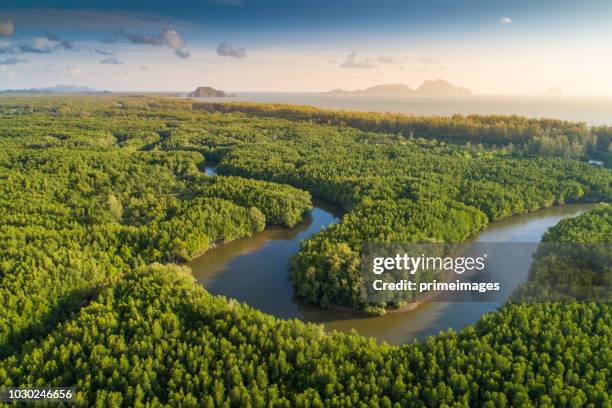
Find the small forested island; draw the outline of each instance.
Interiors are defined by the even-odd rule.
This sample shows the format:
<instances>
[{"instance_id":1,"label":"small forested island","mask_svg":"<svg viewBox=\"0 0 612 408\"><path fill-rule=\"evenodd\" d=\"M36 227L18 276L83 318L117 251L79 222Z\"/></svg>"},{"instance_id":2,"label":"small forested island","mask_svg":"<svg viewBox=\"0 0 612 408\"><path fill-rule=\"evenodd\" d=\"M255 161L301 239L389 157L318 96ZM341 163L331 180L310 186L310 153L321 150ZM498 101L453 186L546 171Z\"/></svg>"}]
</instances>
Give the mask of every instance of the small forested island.
<instances>
[{"instance_id":1,"label":"small forested island","mask_svg":"<svg viewBox=\"0 0 612 408\"><path fill-rule=\"evenodd\" d=\"M224 91L215 89L207 86L203 87L202 86L197 88L192 92L188 94L189 97L208 98L218 98L231 97L235 97L235 95L225 93Z\"/></svg>"},{"instance_id":2,"label":"small forested island","mask_svg":"<svg viewBox=\"0 0 612 408\"><path fill-rule=\"evenodd\" d=\"M610 202L612 198L612 169L586 164L588 157L609 157L612 129L558 120L495 115L432 117L335 111L285 105L211 102L150 96L52 96L44 97L0 96L0 330L0 387L75 387L75 406L278 406L282 407L507 406L610 406L611 303L591 301L508 302L475 324L402 346L389 346L355 334L325 333L324 326L274 318L239 302L208 293L182 264L200 253L274 225L293 227L310 213L313 195L340 205L345 212L341 221L303 241L291 264L291 277L297 297L324 308L340 306L379 315L402 304L364 303L360 297L360 251L365 242L462 241L495 220L569 202ZM588 213L561 222L544 237L545 242L606 242L612 237L612 208L604 203ZM542 263L535 263L525 294L540 283ZM205 162L217 162L217 176L204 173ZM601 281L596 269L584 275Z\"/></svg>"},{"instance_id":3,"label":"small forested island","mask_svg":"<svg viewBox=\"0 0 612 408\"><path fill-rule=\"evenodd\" d=\"M413 89L406 85L402 84L386 84L378 85L364 89L349 91L341 89L335 89L327 92L331 94L345 94L368 95L412 96L429 96L446 97L471 96L472 92L466 88L456 86L442 79L435 80L425 80L418 88Z\"/></svg>"}]
</instances>

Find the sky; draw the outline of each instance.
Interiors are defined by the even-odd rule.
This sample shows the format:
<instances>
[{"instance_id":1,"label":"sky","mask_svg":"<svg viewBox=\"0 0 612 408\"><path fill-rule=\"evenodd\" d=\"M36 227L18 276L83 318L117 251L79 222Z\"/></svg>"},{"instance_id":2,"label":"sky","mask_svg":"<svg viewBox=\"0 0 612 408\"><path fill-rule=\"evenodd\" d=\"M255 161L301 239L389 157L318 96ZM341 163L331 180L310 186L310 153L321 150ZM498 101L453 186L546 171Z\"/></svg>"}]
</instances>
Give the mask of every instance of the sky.
<instances>
[{"instance_id":1,"label":"sky","mask_svg":"<svg viewBox=\"0 0 612 408\"><path fill-rule=\"evenodd\" d=\"M111 91L188 91L200 86L210 86L228 91L326 91L334 88L359 89L379 84L400 83L416 87L424 80L441 78L480 94L542 95L549 88L560 87L566 95L612 95L612 1L520 0L511 1L485 0L315 0L311 1L199 0L179 1L137 0L75 1L3 0L0 6L0 89L17 89L52 86L57 84L84 85Z\"/></svg>"}]
</instances>

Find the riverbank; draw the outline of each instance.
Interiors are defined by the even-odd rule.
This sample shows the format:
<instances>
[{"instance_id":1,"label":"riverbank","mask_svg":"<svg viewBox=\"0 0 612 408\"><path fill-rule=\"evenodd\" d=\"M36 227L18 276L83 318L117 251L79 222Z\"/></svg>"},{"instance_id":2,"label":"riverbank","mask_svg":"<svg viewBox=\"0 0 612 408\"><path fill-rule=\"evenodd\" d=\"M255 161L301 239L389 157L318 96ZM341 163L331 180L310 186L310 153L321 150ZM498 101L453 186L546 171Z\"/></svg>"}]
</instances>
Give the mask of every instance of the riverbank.
<instances>
[{"instance_id":1,"label":"riverbank","mask_svg":"<svg viewBox=\"0 0 612 408\"><path fill-rule=\"evenodd\" d=\"M289 260L299 249L299 242L333 223L339 221L339 217L325 210L318 201L307 220L293 228L270 227L247 238L231 242L205 254L189 263L195 277L209 292L233 298L280 318L296 318L307 322L322 323L327 331L337 330L347 332L354 329L364 335L394 344L400 344L451 328L458 329L477 320L483 314L496 309L503 302L439 302L434 299L427 302L414 302L380 316L373 317L349 308L337 308L326 310L307 304L295 297L293 285L289 279ZM525 215L515 216L491 223L465 244L477 242L538 242L545 231L563 218L577 215L595 206L595 204L571 204L539 210ZM517 272L507 284L517 287L527 277L532 255L527 252L520 260L516 260ZM500 269L498 273L503 275L507 272Z\"/></svg>"}]
</instances>

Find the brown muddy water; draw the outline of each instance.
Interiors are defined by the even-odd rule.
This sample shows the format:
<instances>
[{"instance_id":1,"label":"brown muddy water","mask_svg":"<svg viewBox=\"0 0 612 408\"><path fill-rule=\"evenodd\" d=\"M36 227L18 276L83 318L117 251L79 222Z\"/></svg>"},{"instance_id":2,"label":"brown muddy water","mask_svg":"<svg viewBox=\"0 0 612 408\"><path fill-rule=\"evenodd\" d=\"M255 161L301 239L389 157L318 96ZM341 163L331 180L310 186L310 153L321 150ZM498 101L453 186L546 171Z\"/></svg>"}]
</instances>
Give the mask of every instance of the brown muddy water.
<instances>
[{"instance_id":1,"label":"brown muddy water","mask_svg":"<svg viewBox=\"0 0 612 408\"><path fill-rule=\"evenodd\" d=\"M452 328L457 330L466 325L476 322L483 314L494 310L502 304L504 300L498 299L494 302L432 302L421 305L412 311L400 313L389 313L381 317L368 317L355 312L334 310L323 310L315 306L309 305L295 298L292 284L289 279L289 259L298 252L300 242L330 225L339 221L340 215L339 209L328 203L317 200L309 218L293 228L271 227L248 238L235 241L209 251L190 262L194 277L211 293L233 298L280 318L295 318L309 322L322 323L326 329L348 332L354 329L361 334L394 344L401 344ZM488 243L528 243L539 242L546 230L564 218L578 215L593 208L594 204L573 204L536 211L530 214L516 216L490 224L469 242ZM518 256L514 252L512 274L502 265L489 265L489 278L504 280L504 285L516 288L527 278L533 251L524 251Z\"/></svg>"}]
</instances>

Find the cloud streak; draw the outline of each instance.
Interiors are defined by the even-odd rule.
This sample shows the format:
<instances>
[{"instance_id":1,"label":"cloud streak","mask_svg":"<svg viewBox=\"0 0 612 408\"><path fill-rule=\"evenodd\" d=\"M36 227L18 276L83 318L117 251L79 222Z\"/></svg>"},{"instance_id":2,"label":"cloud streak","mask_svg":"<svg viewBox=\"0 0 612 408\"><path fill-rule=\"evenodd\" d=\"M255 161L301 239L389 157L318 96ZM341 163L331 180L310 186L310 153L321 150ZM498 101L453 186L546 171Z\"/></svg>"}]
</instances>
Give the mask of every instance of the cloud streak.
<instances>
[{"instance_id":1,"label":"cloud streak","mask_svg":"<svg viewBox=\"0 0 612 408\"><path fill-rule=\"evenodd\" d=\"M509 17L503 17L498 21L502 24L510 24L514 21Z\"/></svg>"},{"instance_id":2,"label":"cloud streak","mask_svg":"<svg viewBox=\"0 0 612 408\"><path fill-rule=\"evenodd\" d=\"M99 49L95 49L91 51L93 52L93 53L106 56L111 56L115 54L113 52Z\"/></svg>"},{"instance_id":3,"label":"cloud streak","mask_svg":"<svg viewBox=\"0 0 612 408\"><path fill-rule=\"evenodd\" d=\"M14 58L3 59L5 60L0 60L0 65L14 65L27 62L27 60L16 58L12 57Z\"/></svg>"},{"instance_id":4,"label":"cloud streak","mask_svg":"<svg viewBox=\"0 0 612 408\"><path fill-rule=\"evenodd\" d=\"M52 49L51 48L47 46L43 47L38 47L27 44L23 44L25 45L20 45L19 44L18 49L20 53L44 54L48 54L52 53Z\"/></svg>"},{"instance_id":5,"label":"cloud streak","mask_svg":"<svg viewBox=\"0 0 612 408\"><path fill-rule=\"evenodd\" d=\"M155 46L165 46L174 50L174 54L181 59L189 58L191 54L188 50L184 49L185 45L185 41L179 33L171 29L165 29L158 33L151 34L143 33L131 33L127 32L123 29L121 29L112 36L117 37L125 37L131 44L139 44ZM109 37L100 41L108 44L116 42L114 38Z\"/></svg>"},{"instance_id":6,"label":"cloud streak","mask_svg":"<svg viewBox=\"0 0 612 408\"><path fill-rule=\"evenodd\" d=\"M7 47L0 49L0 53L9 53L16 54L20 53L43 54L50 54L57 50L76 51L81 51L75 47L73 42L63 39L52 33L45 33L44 37L38 37L33 39L32 44L21 44L14 48Z\"/></svg>"},{"instance_id":7,"label":"cloud streak","mask_svg":"<svg viewBox=\"0 0 612 408\"><path fill-rule=\"evenodd\" d=\"M372 62L368 59L364 60L357 60L357 52L353 51L347 58L347 59L340 64L340 68L355 69L372 69L378 66Z\"/></svg>"},{"instance_id":8,"label":"cloud streak","mask_svg":"<svg viewBox=\"0 0 612 408\"><path fill-rule=\"evenodd\" d=\"M244 48L234 48L233 44L227 42L223 42L216 48L217 55L225 57L230 57L237 58L241 59L246 57L246 52Z\"/></svg>"},{"instance_id":9,"label":"cloud streak","mask_svg":"<svg viewBox=\"0 0 612 408\"><path fill-rule=\"evenodd\" d=\"M110 57L100 61L100 64L118 65L122 65L124 63L112 57Z\"/></svg>"},{"instance_id":10,"label":"cloud streak","mask_svg":"<svg viewBox=\"0 0 612 408\"><path fill-rule=\"evenodd\" d=\"M183 38L174 30L166 29L156 34L146 34L122 32L125 37L133 44L142 44L158 46L167 46L174 49L184 48L185 44Z\"/></svg>"},{"instance_id":11,"label":"cloud streak","mask_svg":"<svg viewBox=\"0 0 612 408\"><path fill-rule=\"evenodd\" d=\"M51 43L54 50L59 50L61 49L71 51L79 51L74 45L73 41L66 40L61 38L55 34L49 32L45 32L44 39Z\"/></svg>"}]
</instances>

